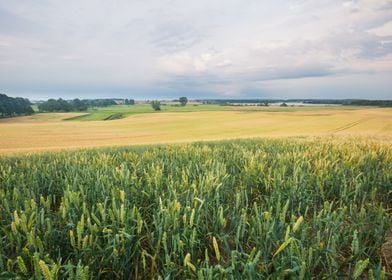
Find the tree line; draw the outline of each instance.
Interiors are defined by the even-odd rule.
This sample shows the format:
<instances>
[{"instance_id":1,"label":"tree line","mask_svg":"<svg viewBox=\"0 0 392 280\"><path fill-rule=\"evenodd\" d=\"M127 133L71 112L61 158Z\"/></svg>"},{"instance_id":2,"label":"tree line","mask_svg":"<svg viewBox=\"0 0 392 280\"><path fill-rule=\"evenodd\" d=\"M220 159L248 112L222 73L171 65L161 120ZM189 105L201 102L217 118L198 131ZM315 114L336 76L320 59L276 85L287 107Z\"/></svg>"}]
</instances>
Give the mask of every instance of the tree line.
<instances>
[{"instance_id":1,"label":"tree line","mask_svg":"<svg viewBox=\"0 0 392 280\"><path fill-rule=\"evenodd\" d=\"M31 104L29 100L24 98L18 97L14 98L8 96L4 94L0 94L0 117L8 117L33 114L32 113L34 112L31 106Z\"/></svg>"},{"instance_id":2,"label":"tree line","mask_svg":"<svg viewBox=\"0 0 392 280\"><path fill-rule=\"evenodd\" d=\"M292 102L308 104L327 104L334 105L369 106L392 107L392 100L379 100L357 99L197 99L193 101L204 103L203 104L231 105L236 104L246 104L250 103L255 104L262 104L261 106L272 103L292 103Z\"/></svg>"},{"instance_id":3,"label":"tree line","mask_svg":"<svg viewBox=\"0 0 392 280\"><path fill-rule=\"evenodd\" d=\"M135 105L135 103L134 99L124 99L124 104L129 105Z\"/></svg>"},{"instance_id":4,"label":"tree line","mask_svg":"<svg viewBox=\"0 0 392 280\"><path fill-rule=\"evenodd\" d=\"M86 99L82 100L78 99L74 99L69 101L58 98L60 99L49 99L48 101L40 103L38 106L39 112L61 112L82 111L86 111L90 107L107 107L113 105L118 105L113 99ZM125 99L125 104L132 105L135 103L133 99Z\"/></svg>"},{"instance_id":5,"label":"tree line","mask_svg":"<svg viewBox=\"0 0 392 280\"><path fill-rule=\"evenodd\" d=\"M161 102L157 100L151 100L153 101L149 102L154 110L156 111L160 111L161 109ZM180 106L187 106L185 105L189 102L188 101L187 97L181 97L177 100L173 100L176 102L179 102L180 104ZM174 105L177 106L179 105Z\"/></svg>"}]
</instances>

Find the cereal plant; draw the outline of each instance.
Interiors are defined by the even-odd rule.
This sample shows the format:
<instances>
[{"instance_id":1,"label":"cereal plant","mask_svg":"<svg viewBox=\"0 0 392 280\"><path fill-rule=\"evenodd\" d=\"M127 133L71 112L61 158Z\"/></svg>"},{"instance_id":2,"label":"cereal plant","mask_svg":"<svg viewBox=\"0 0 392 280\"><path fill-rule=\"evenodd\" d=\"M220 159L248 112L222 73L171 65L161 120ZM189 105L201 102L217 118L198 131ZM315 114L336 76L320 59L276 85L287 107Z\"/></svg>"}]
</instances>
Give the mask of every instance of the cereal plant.
<instances>
[{"instance_id":1,"label":"cereal plant","mask_svg":"<svg viewBox=\"0 0 392 280\"><path fill-rule=\"evenodd\" d=\"M389 275L385 268L380 250L392 221L390 210L392 206L392 149L386 144L349 140L244 140L176 145L97 149L0 158L0 278L39 279L229 279L343 279L387 279Z\"/></svg>"}]
</instances>

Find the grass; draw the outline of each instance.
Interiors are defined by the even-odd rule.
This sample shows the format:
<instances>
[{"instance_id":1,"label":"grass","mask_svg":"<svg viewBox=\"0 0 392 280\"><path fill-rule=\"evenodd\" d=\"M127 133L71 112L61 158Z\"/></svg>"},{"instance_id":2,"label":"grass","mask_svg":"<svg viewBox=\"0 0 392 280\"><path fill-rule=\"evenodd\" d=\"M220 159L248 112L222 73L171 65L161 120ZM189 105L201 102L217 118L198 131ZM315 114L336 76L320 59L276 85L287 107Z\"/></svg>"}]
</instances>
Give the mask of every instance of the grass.
<instances>
[{"instance_id":1,"label":"grass","mask_svg":"<svg viewBox=\"0 0 392 280\"><path fill-rule=\"evenodd\" d=\"M161 105L161 110L162 111L158 112L153 109L150 104L139 104L135 105L119 105L106 107L96 108L91 108L87 110L86 114L81 113L80 117L74 117L68 120L93 121L100 120L104 120L111 116L116 114L120 114L124 116L129 116L137 114L151 113L170 112L184 112L217 111L227 111L228 109L223 106L215 105L210 105L190 104L187 106L171 106L173 104Z\"/></svg>"},{"instance_id":2,"label":"grass","mask_svg":"<svg viewBox=\"0 0 392 280\"><path fill-rule=\"evenodd\" d=\"M105 121L82 121L79 113L71 113L39 114L27 117L22 117L0 120L0 154L94 147L183 142L256 137L299 137L328 136L365 137L381 139L391 142L392 133L392 109L385 108L335 107L303 107L275 108L269 107L259 111L258 107L231 107L208 105L195 106L195 112L163 112L143 113L147 109L144 105L128 106L134 110L134 114L120 113L124 106L112 107L102 109L99 118L96 114L88 115L84 118L96 118L100 119L118 114L125 118ZM185 110L187 107L170 107L170 110ZM231 111L213 111L216 107ZM192 106L188 107L193 110Z\"/></svg>"},{"instance_id":3,"label":"grass","mask_svg":"<svg viewBox=\"0 0 392 280\"><path fill-rule=\"evenodd\" d=\"M392 191L392 150L389 145L376 142L343 140L339 138L332 141L323 139L309 140L241 140L220 142L141 147L111 148L0 158L0 278L71 279L310 279L387 279L390 275L383 268L380 249L391 223Z\"/></svg>"},{"instance_id":4,"label":"grass","mask_svg":"<svg viewBox=\"0 0 392 280\"><path fill-rule=\"evenodd\" d=\"M186 106L172 106L175 104L167 103L168 104L162 103L160 112L154 111L150 104L124 105L120 105L97 108L91 108L85 113L81 113L79 117L73 117L68 120L93 121L100 120L104 120L115 114L122 114L124 117L136 114L170 112L196 112L229 111L252 112L315 112L326 107L287 107L271 106L267 107L257 106L227 106L199 104L189 104ZM329 107L330 111L335 109L339 110L343 106L337 106L335 107ZM346 110L358 109L356 107L345 107Z\"/></svg>"}]
</instances>

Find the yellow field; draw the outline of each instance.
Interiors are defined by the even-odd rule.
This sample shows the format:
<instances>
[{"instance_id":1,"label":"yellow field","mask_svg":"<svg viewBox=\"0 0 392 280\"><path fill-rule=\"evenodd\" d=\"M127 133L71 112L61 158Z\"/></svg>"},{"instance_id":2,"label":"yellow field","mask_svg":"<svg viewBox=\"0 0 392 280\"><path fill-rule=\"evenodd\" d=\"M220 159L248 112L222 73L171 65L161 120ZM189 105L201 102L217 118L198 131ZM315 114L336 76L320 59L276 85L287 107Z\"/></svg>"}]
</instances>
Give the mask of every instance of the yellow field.
<instances>
[{"instance_id":1,"label":"yellow field","mask_svg":"<svg viewBox=\"0 0 392 280\"><path fill-rule=\"evenodd\" d=\"M140 144L167 143L240 138L261 137L325 136L333 135L346 136L361 136L388 141L392 141L392 109L370 108L328 108L323 108L286 111L220 111L198 112L168 112L136 114L123 119L108 121L64 121L63 119L81 115L77 113L63 113L39 114L32 116L0 120L0 154L5 154L17 152L31 152L47 150Z\"/></svg>"}]
</instances>

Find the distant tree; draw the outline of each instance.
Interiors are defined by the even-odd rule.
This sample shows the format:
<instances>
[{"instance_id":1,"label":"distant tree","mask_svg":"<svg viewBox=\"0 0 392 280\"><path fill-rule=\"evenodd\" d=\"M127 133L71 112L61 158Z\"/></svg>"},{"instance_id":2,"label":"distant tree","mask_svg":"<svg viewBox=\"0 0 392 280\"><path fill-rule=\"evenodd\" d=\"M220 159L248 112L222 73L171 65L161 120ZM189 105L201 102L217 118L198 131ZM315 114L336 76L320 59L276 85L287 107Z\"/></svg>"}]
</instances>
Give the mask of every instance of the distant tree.
<instances>
[{"instance_id":1,"label":"distant tree","mask_svg":"<svg viewBox=\"0 0 392 280\"><path fill-rule=\"evenodd\" d=\"M160 106L161 106L160 102L156 100L152 100L154 101L151 101L151 105L152 107L155 111L159 111L161 110Z\"/></svg>"},{"instance_id":2,"label":"distant tree","mask_svg":"<svg viewBox=\"0 0 392 280\"><path fill-rule=\"evenodd\" d=\"M125 99L125 104L130 105L134 105L135 103L134 99Z\"/></svg>"},{"instance_id":3,"label":"distant tree","mask_svg":"<svg viewBox=\"0 0 392 280\"><path fill-rule=\"evenodd\" d=\"M72 104L69 102L60 98L56 100L54 99L49 99L49 100L38 105L38 107L39 111L44 112L69 112L75 110Z\"/></svg>"},{"instance_id":4,"label":"distant tree","mask_svg":"<svg viewBox=\"0 0 392 280\"><path fill-rule=\"evenodd\" d=\"M32 114L33 112L30 101L27 99L22 98L18 97L16 98L8 97L8 96L4 94L0 94L0 117L8 117L20 115L25 115Z\"/></svg>"},{"instance_id":5,"label":"distant tree","mask_svg":"<svg viewBox=\"0 0 392 280\"><path fill-rule=\"evenodd\" d=\"M73 111L83 111L87 110L88 107L87 104L79 99L75 98L77 99L72 100L70 103L72 107Z\"/></svg>"},{"instance_id":6,"label":"distant tree","mask_svg":"<svg viewBox=\"0 0 392 280\"><path fill-rule=\"evenodd\" d=\"M285 103L283 103L279 106L283 107L287 107L289 106Z\"/></svg>"},{"instance_id":7,"label":"distant tree","mask_svg":"<svg viewBox=\"0 0 392 280\"><path fill-rule=\"evenodd\" d=\"M105 107L114 105L118 105L114 100L110 99L87 99L81 100L77 98L71 101L67 101L60 98L56 100L54 99L50 99L44 102L39 104L38 107L39 111L44 112L61 112L80 111L84 111L91 107Z\"/></svg>"},{"instance_id":8,"label":"distant tree","mask_svg":"<svg viewBox=\"0 0 392 280\"><path fill-rule=\"evenodd\" d=\"M179 101L181 105L182 106L186 106L186 105L188 101L187 97L181 97L180 96Z\"/></svg>"},{"instance_id":9,"label":"distant tree","mask_svg":"<svg viewBox=\"0 0 392 280\"><path fill-rule=\"evenodd\" d=\"M117 104L114 100L110 99L87 99L85 100L81 100L89 107L106 107L114 105L118 105Z\"/></svg>"},{"instance_id":10,"label":"distant tree","mask_svg":"<svg viewBox=\"0 0 392 280\"><path fill-rule=\"evenodd\" d=\"M66 112L69 112L73 110L72 105L68 102L66 100L59 98L61 99L58 99L59 104L62 110Z\"/></svg>"}]
</instances>

